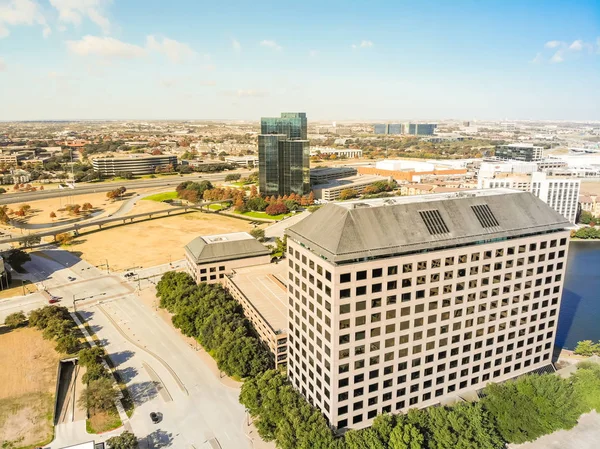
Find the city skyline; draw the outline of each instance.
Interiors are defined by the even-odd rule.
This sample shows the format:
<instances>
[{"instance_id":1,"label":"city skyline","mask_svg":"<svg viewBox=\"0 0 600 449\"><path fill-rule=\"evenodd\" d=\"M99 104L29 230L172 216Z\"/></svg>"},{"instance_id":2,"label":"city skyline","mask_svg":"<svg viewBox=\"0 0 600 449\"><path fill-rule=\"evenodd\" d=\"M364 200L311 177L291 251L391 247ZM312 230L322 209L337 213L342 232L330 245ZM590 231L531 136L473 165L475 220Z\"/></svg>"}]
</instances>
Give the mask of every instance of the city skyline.
<instances>
[{"instance_id":1,"label":"city skyline","mask_svg":"<svg viewBox=\"0 0 600 449\"><path fill-rule=\"evenodd\" d=\"M303 2L291 10L288 6L234 3L226 9L216 5L199 5L188 1L171 4L92 0L79 4L57 0L10 0L0 5L0 78L2 98L11 107L1 108L0 120L119 119L254 119L283 110L303 110L314 120L374 120L463 118L468 119L600 120L596 107L600 94L593 86L600 84L600 7L595 1L547 2L542 7L511 2L493 5L431 2L417 5L382 2L377 5Z\"/></svg>"}]
</instances>

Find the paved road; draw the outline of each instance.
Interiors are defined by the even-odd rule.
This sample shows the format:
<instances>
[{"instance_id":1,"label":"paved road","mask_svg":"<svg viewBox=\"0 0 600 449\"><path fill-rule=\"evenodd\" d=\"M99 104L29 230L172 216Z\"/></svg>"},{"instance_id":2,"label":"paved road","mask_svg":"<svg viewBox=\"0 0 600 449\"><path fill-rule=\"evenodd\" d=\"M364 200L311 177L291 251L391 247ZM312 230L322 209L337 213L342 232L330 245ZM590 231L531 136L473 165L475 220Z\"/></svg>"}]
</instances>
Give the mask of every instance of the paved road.
<instances>
[{"instance_id":1,"label":"paved road","mask_svg":"<svg viewBox=\"0 0 600 449\"><path fill-rule=\"evenodd\" d=\"M182 177L174 176L156 179L126 181L118 182L110 182L94 184L76 184L75 189L60 189L56 188L33 192L13 193L4 194L0 195L2 204L9 204L27 202L64 196L69 196L94 193L99 192L107 192L121 186L125 186L129 190L137 188L149 188L156 187L175 186L184 181L197 181L201 180L218 181L223 181L226 175L232 172L224 172L222 173L195 175ZM234 171L244 176L252 172L247 170L238 170Z\"/></svg>"},{"instance_id":2,"label":"paved road","mask_svg":"<svg viewBox=\"0 0 600 449\"><path fill-rule=\"evenodd\" d=\"M77 304L77 308L86 318L119 371L137 406L128 424L141 442L141 448L169 447L186 449L203 447L207 439L216 438L223 449L251 449L251 443L243 431L244 409L238 402L239 389L224 385L216 374L195 349L189 346L176 330L157 315L153 307L145 304L134 292L137 285L136 280L126 281L122 274L108 274L67 252L57 249L34 255L25 266L31 271L28 275L34 282L47 288L50 294L64 297L63 304L71 306L72 295L91 298ZM29 311L48 302L43 294L39 293L0 301L0 321L9 313L20 310ZM57 433L61 439L46 447L53 449L90 440L93 436L86 435L81 424L74 423ZM172 268L170 263L161 266L138 270L141 277L155 276ZM163 420L158 424L153 424L148 415L153 411L163 413ZM142 288L154 288L150 279L141 281ZM184 260L172 261L173 268L183 267ZM101 442L108 435L95 438ZM69 281L69 277L75 277L76 281Z\"/></svg>"}]
</instances>

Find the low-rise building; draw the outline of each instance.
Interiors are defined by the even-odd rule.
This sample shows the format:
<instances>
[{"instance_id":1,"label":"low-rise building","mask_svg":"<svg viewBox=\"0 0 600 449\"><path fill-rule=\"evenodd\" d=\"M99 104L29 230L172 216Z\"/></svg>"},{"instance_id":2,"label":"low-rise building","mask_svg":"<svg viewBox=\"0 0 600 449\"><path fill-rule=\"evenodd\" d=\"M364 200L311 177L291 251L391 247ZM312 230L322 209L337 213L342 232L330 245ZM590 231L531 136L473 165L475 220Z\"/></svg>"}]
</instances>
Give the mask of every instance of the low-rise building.
<instances>
[{"instance_id":1,"label":"low-rise building","mask_svg":"<svg viewBox=\"0 0 600 449\"><path fill-rule=\"evenodd\" d=\"M501 160L517 160L530 162L533 161L541 161L543 158L543 148L532 144L524 143L515 143L507 145L501 145L496 147L495 154L496 157Z\"/></svg>"},{"instance_id":2,"label":"low-rise building","mask_svg":"<svg viewBox=\"0 0 600 449\"><path fill-rule=\"evenodd\" d=\"M359 175L345 178L332 180L325 184L317 185L313 190L315 198L326 201L334 201L340 199L342 191L350 189L354 191L359 195L363 193L367 187L378 181L385 181L389 179L381 176L363 176Z\"/></svg>"},{"instance_id":3,"label":"low-rise building","mask_svg":"<svg viewBox=\"0 0 600 449\"><path fill-rule=\"evenodd\" d=\"M285 366L287 362L287 267L285 263L266 264L234 269L231 274L226 277L225 286L233 297L240 303L244 310L245 315L252 323L263 342L273 354L276 366Z\"/></svg>"},{"instance_id":4,"label":"low-rise building","mask_svg":"<svg viewBox=\"0 0 600 449\"><path fill-rule=\"evenodd\" d=\"M225 156L225 162L236 165L246 167L256 167L258 164L258 156L252 155L247 155L243 156Z\"/></svg>"},{"instance_id":5,"label":"low-rise building","mask_svg":"<svg viewBox=\"0 0 600 449\"><path fill-rule=\"evenodd\" d=\"M355 176L357 173L357 169L353 167L324 167L322 168L316 168L310 170L310 177L311 185L321 184L334 179L347 178L345 177Z\"/></svg>"},{"instance_id":6,"label":"low-rise building","mask_svg":"<svg viewBox=\"0 0 600 449\"><path fill-rule=\"evenodd\" d=\"M597 195L593 194L583 193L579 197L579 201L582 211L586 211L591 213L595 217L600 217L600 205L597 201Z\"/></svg>"},{"instance_id":7,"label":"low-rise building","mask_svg":"<svg viewBox=\"0 0 600 449\"><path fill-rule=\"evenodd\" d=\"M342 149L323 147L313 147L310 151L310 156L317 156L321 154L332 155L336 155L337 157L348 158L359 158L363 156L363 151L359 149Z\"/></svg>"},{"instance_id":8,"label":"low-rise building","mask_svg":"<svg viewBox=\"0 0 600 449\"><path fill-rule=\"evenodd\" d=\"M151 174L155 173L157 168L169 166L175 167L177 164L177 157L173 155L132 155L127 157L96 158L92 160L93 169L106 176L114 176L119 172L130 172L136 175Z\"/></svg>"},{"instance_id":9,"label":"low-rise building","mask_svg":"<svg viewBox=\"0 0 600 449\"><path fill-rule=\"evenodd\" d=\"M186 266L187 271L194 279L198 283L204 282L213 283L224 281L226 275L231 274L233 269L262 264L269 263L271 259L270 250L249 234L245 232L237 232L235 233L221 234L197 237L185 246Z\"/></svg>"}]
</instances>

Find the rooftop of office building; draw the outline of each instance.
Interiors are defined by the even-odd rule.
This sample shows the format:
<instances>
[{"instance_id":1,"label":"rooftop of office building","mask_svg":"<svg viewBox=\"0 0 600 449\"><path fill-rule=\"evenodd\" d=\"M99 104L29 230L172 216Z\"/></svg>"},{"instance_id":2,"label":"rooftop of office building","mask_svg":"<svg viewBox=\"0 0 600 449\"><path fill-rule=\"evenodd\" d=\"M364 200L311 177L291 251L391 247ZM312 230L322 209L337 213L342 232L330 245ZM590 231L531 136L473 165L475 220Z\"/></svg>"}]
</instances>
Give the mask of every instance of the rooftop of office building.
<instances>
[{"instance_id":1,"label":"rooftop of office building","mask_svg":"<svg viewBox=\"0 0 600 449\"><path fill-rule=\"evenodd\" d=\"M275 332L282 331L287 329L287 287L286 283L287 267L286 263L280 263L276 264L266 264L234 269L233 274L229 277L231 281L252 305Z\"/></svg>"},{"instance_id":2,"label":"rooftop of office building","mask_svg":"<svg viewBox=\"0 0 600 449\"><path fill-rule=\"evenodd\" d=\"M261 256L270 253L270 250L259 242L249 234L245 232L237 232L233 233L221 234L197 237L185 246L185 250L191 254L197 263L206 263L251 257Z\"/></svg>"},{"instance_id":3,"label":"rooftop of office building","mask_svg":"<svg viewBox=\"0 0 600 449\"><path fill-rule=\"evenodd\" d=\"M447 193L350 201L328 204L286 230L288 236L332 263L342 263L476 243L496 239L509 238L564 229L570 226L569 221L531 193L505 189L488 189Z\"/></svg>"}]
</instances>

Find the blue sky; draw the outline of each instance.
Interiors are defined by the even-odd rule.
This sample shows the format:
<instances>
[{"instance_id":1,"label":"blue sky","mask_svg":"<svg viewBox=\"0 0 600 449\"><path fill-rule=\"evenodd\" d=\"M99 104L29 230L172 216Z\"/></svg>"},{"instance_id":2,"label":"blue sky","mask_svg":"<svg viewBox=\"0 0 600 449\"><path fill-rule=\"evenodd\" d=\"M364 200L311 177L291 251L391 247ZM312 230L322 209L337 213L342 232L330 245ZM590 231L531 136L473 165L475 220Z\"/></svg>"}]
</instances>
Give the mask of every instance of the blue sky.
<instances>
[{"instance_id":1,"label":"blue sky","mask_svg":"<svg viewBox=\"0 0 600 449\"><path fill-rule=\"evenodd\" d=\"M0 0L0 120L67 119L254 119L289 110L305 111L312 120L436 119L517 119L600 120L600 1L590 1L350 1L313 1L87 0Z\"/></svg>"}]
</instances>

